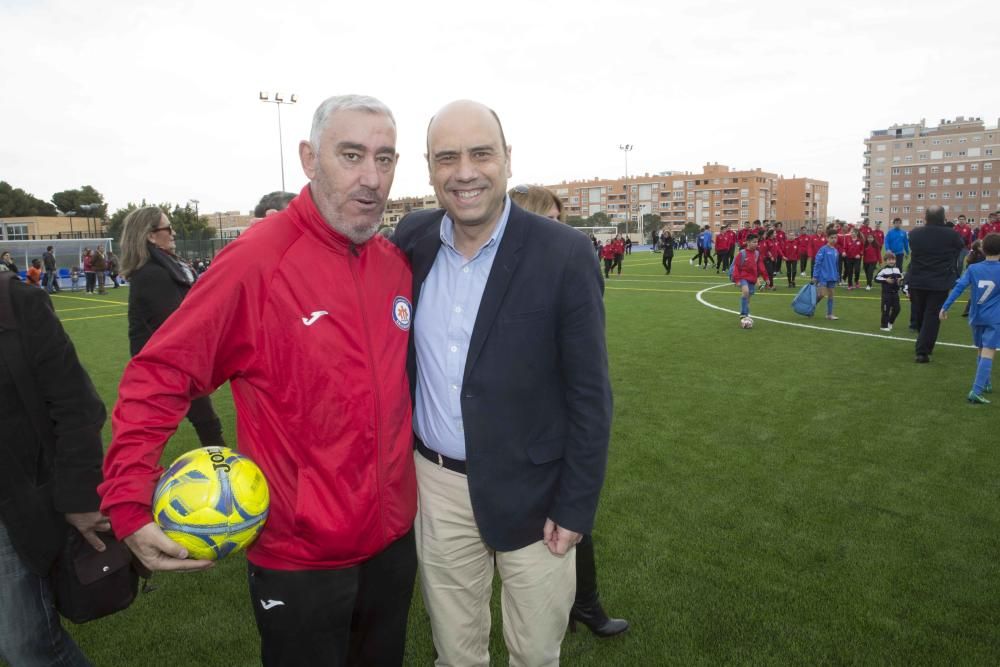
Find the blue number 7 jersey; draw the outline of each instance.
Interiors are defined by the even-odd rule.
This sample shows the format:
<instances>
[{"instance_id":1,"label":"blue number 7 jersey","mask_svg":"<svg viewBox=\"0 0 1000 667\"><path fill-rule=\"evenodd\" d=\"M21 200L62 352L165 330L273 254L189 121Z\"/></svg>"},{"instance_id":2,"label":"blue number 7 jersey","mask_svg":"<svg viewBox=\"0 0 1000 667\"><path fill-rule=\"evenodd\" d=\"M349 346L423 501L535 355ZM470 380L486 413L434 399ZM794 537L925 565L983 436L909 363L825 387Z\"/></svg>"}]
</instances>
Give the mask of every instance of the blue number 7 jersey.
<instances>
[{"instance_id":1,"label":"blue number 7 jersey","mask_svg":"<svg viewBox=\"0 0 1000 667\"><path fill-rule=\"evenodd\" d=\"M952 304L967 288L971 288L969 322L970 326L991 325L1000 326L1000 261L988 260L971 265L958 280L943 306L947 310Z\"/></svg>"}]
</instances>

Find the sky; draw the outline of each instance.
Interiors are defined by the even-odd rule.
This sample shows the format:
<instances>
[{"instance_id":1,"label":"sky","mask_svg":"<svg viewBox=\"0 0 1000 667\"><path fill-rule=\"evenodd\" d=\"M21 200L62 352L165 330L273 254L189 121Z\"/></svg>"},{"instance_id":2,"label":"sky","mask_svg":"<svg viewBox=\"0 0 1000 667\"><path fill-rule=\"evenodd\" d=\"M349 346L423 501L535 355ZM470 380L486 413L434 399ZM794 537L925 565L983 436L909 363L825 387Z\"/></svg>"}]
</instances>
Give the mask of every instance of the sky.
<instances>
[{"instance_id":1,"label":"sky","mask_svg":"<svg viewBox=\"0 0 1000 667\"><path fill-rule=\"evenodd\" d=\"M298 141L308 136L313 110L328 96L347 93L371 94L386 103L396 115L400 159L390 197L430 195L424 151L426 124L435 111L452 100L468 97L497 110L512 148L513 184L624 176L624 143L635 145L628 155L628 174L698 171L709 162L829 181L831 216L855 221L860 215L863 141L871 131L895 124L975 116L995 127L1000 116L1000 40L996 33L1000 4L986 0L793 2L673 1L396 2L247 1L0 0L0 178L47 201L54 192L90 184L103 193L112 211L131 202L199 202L200 212L250 210L263 194L281 188L277 106L258 101L258 91L296 93L298 104L280 106L286 189L296 193L306 182L298 158Z\"/></svg>"}]
</instances>

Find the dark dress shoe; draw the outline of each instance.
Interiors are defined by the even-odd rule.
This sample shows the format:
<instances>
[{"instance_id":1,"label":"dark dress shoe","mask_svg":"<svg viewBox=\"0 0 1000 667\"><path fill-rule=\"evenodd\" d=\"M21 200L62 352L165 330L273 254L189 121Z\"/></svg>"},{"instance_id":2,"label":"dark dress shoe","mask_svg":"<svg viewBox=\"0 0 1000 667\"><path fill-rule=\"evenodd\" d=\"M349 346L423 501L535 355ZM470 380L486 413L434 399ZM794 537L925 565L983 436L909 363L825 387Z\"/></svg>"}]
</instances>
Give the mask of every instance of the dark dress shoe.
<instances>
[{"instance_id":1,"label":"dark dress shoe","mask_svg":"<svg viewBox=\"0 0 1000 667\"><path fill-rule=\"evenodd\" d=\"M576 622L582 623L596 636L603 638L619 635L629 629L629 623L623 619L608 618L599 602L587 606L574 604L570 613L569 631L576 632Z\"/></svg>"},{"instance_id":2,"label":"dark dress shoe","mask_svg":"<svg viewBox=\"0 0 1000 667\"><path fill-rule=\"evenodd\" d=\"M915 363L929 363L930 359L928 355L918 354L915 358Z\"/></svg>"}]
</instances>

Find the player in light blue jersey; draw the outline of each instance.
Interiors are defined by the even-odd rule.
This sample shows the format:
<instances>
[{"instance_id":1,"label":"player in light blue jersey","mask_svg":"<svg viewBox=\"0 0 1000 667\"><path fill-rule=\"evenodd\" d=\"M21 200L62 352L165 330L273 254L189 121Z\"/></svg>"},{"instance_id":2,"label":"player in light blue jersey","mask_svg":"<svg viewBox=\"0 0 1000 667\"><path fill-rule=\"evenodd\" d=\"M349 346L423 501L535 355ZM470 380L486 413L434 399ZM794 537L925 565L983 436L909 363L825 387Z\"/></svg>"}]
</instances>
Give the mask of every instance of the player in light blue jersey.
<instances>
[{"instance_id":1,"label":"player in light blue jersey","mask_svg":"<svg viewBox=\"0 0 1000 667\"><path fill-rule=\"evenodd\" d=\"M985 261L971 265L959 279L940 310L939 319L947 320L947 310L966 288L971 288L969 322L973 335L973 340L979 354L973 387L967 398L970 403L977 404L991 403L982 394L992 392L991 377L992 364L995 352L1000 345L1000 260L1000 233L990 233L983 240L983 251L986 256Z\"/></svg>"}]
</instances>

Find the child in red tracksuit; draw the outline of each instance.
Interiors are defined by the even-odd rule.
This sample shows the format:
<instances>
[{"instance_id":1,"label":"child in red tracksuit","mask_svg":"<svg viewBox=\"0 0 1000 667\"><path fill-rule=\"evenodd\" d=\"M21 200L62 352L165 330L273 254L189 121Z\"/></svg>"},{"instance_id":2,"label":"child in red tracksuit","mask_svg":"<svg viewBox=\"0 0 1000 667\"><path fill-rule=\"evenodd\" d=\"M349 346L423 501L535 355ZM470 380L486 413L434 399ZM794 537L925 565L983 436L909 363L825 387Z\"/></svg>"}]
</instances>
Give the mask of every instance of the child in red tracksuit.
<instances>
[{"instance_id":1,"label":"child in red tracksuit","mask_svg":"<svg viewBox=\"0 0 1000 667\"><path fill-rule=\"evenodd\" d=\"M749 307L750 298L754 295L756 287L769 279L762 255L758 248L758 243L756 235L749 235L747 239L747 248L738 252L734 259L732 271L732 281L739 286L741 291L740 312L740 318L749 317L750 312Z\"/></svg>"},{"instance_id":2,"label":"child in red tracksuit","mask_svg":"<svg viewBox=\"0 0 1000 667\"><path fill-rule=\"evenodd\" d=\"M845 266L844 271L848 285L847 290L853 290L859 287L859 280L864 244L857 230L852 230L842 243L842 250Z\"/></svg>"},{"instance_id":3,"label":"child in red tracksuit","mask_svg":"<svg viewBox=\"0 0 1000 667\"><path fill-rule=\"evenodd\" d=\"M786 275L788 283L788 287L795 287L795 281L798 261L800 254L800 246L797 238L793 236L788 236L782 244L781 251L786 264Z\"/></svg>"},{"instance_id":4,"label":"child in red tracksuit","mask_svg":"<svg viewBox=\"0 0 1000 667\"><path fill-rule=\"evenodd\" d=\"M881 247L876 240L873 232L869 231L865 238L862 256L867 285L865 290L870 291L873 283L874 271L880 260L881 251Z\"/></svg>"},{"instance_id":5,"label":"child in red tracksuit","mask_svg":"<svg viewBox=\"0 0 1000 667\"><path fill-rule=\"evenodd\" d=\"M600 250L600 256L604 262L604 274L606 279L609 279L611 270L615 260L615 247L613 243L609 241L602 246Z\"/></svg>"},{"instance_id":6,"label":"child in red tracksuit","mask_svg":"<svg viewBox=\"0 0 1000 667\"><path fill-rule=\"evenodd\" d=\"M815 260L817 252L826 244L826 237L820 228L814 234L810 236L808 254L809 254L810 264L809 275L811 276L815 270Z\"/></svg>"},{"instance_id":7,"label":"child in red tracksuit","mask_svg":"<svg viewBox=\"0 0 1000 667\"><path fill-rule=\"evenodd\" d=\"M778 256L780 251L775 238L774 230L768 230L765 234L764 239L759 242L759 250L762 256L765 268L767 285L771 290L774 290L773 279Z\"/></svg>"}]
</instances>

